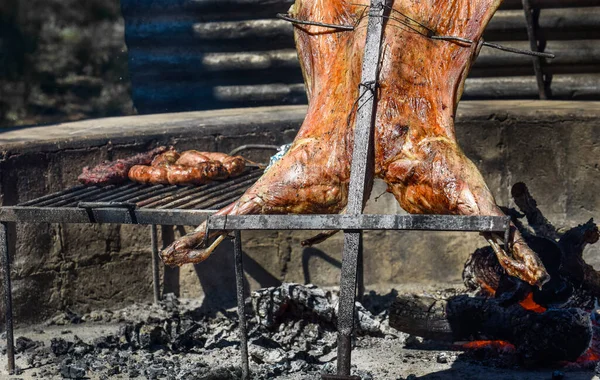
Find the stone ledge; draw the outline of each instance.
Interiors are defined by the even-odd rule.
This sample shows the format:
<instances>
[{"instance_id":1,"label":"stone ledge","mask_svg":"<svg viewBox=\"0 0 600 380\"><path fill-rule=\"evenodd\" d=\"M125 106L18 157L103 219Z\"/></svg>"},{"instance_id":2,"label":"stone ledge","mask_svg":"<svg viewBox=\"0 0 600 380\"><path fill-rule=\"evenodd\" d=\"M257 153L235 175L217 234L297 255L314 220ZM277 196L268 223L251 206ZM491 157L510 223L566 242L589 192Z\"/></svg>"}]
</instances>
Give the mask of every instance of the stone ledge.
<instances>
[{"instance_id":1,"label":"stone ledge","mask_svg":"<svg viewBox=\"0 0 600 380\"><path fill-rule=\"evenodd\" d=\"M282 125L287 125L291 128L297 128L303 120L307 110L307 106L277 106L160 114L94 119L53 125L0 129L0 155L6 156L29 152L51 152L59 150L89 148L108 144L127 144L138 143L140 138L147 140L159 139L166 135L197 135L202 128L202 135L236 135L250 133L254 127L282 129ZM529 123L554 123L568 118L570 121L596 119L600 116L600 102L566 101L541 101L531 100L517 101L511 100L495 101L464 101L459 104L457 115L457 122L464 120L488 120L493 119L503 122L518 122L526 118Z\"/></svg>"}]
</instances>

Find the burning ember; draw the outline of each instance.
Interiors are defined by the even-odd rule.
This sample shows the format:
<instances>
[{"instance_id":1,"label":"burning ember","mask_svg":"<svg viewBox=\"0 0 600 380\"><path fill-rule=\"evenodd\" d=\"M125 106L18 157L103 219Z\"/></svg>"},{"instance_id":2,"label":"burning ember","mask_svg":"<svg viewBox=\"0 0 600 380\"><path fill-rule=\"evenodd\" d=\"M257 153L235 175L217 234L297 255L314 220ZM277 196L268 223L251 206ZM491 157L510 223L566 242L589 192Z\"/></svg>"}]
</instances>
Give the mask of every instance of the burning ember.
<instances>
[{"instance_id":1,"label":"burning ember","mask_svg":"<svg viewBox=\"0 0 600 380\"><path fill-rule=\"evenodd\" d=\"M533 299L533 293L529 293L524 300L520 301L519 303L524 309L534 311L538 313L542 313L548 310L544 307L536 303Z\"/></svg>"},{"instance_id":2,"label":"burning ember","mask_svg":"<svg viewBox=\"0 0 600 380\"><path fill-rule=\"evenodd\" d=\"M499 262L494 251L489 247L476 250L465 265L463 280L471 294L457 293L441 297L427 296L400 297L390 309L390 325L401 331L440 341L472 341L460 347L469 351L494 350L498 355L512 352L524 362L543 365L560 362L589 367L600 360L598 327L591 323L591 314L600 292L600 274L582 259L583 250L587 245L597 243L599 236L598 228L592 220L561 233L545 219L525 185L521 183L513 186L512 195L521 212L511 209L505 210L524 237L525 241L539 255L551 278L542 288L535 287L508 275ZM525 226L524 217L529 225Z\"/></svg>"},{"instance_id":3,"label":"burning ember","mask_svg":"<svg viewBox=\"0 0 600 380\"><path fill-rule=\"evenodd\" d=\"M498 340L492 341L481 340L479 341L467 342L460 347L466 350L473 350L485 348L491 348L497 351L510 351L511 353L515 351L515 346L505 341Z\"/></svg>"}]
</instances>

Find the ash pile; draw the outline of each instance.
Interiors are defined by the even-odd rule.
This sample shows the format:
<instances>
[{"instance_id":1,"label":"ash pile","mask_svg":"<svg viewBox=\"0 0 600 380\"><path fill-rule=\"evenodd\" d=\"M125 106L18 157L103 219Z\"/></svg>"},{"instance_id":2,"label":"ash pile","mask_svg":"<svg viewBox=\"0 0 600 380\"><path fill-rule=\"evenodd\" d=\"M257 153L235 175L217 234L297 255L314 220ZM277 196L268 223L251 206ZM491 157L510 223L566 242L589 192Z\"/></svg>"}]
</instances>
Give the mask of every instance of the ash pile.
<instances>
[{"instance_id":1,"label":"ash pile","mask_svg":"<svg viewBox=\"0 0 600 380\"><path fill-rule=\"evenodd\" d=\"M48 342L21 337L16 338L17 361L21 368L16 373L29 378L111 379L118 378L162 379L236 379L241 377L237 315L234 310L225 310L209 313L203 311L195 301L181 300L170 294L158 305L135 305L116 312L102 311L80 316L73 313L64 313L47 322L45 328L36 330L37 336L56 336ZM284 284L278 287L262 289L253 293L246 301L250 363L253 379L269 379L277 377L304 378L324 372L335 373L337 295L312 285ZM386 296L367 295L364 301L368 308L357 302L356 312L357 340L377 337L399 338L402 334L390 329L387 324L387 310L397 293L393 292ZM49 331L59 329L64 337ZM371 374L364 372L362 378L371 378ZM87 336L79 338L83 330Z\"/></svg>"}]
</instances>

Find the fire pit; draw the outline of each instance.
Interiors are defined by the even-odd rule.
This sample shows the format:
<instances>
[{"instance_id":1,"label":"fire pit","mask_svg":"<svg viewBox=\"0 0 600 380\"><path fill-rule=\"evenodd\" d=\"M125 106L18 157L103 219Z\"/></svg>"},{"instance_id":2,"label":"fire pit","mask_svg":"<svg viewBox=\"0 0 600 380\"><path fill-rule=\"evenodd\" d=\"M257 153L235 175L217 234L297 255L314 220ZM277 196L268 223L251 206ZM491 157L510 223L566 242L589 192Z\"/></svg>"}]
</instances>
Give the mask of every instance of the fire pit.
<instances>
[{"instance_id":1,"label":"fire pit","mask_svg":"<svg viewBox=\"0 0 600 380\"><path fill-rule=\"evenodd\" d=\"M208 217L207 231L235 231L235 264L237 287L240 349L242 358L241 365L223 376L237 376L238 371L244 379L250 376L248 340L254 330L247 330L240 230L320 230L325 229L344 230L345 240L338 312L324 302L323 309L311 309L302 300L315 289L307 288L297 292L287 287L271 291L271 299L278 299L273 294L283 294L282 301L262 309L258 306L253 309L261 327L260 316L284 313L281 309L300 309L300 319L314 314L328 322L336 319L338 330L337 375L333 375L325 368L323 378L352 378L350 357L355 310L356 277L362 254L362 230L423 230L504 232L506 245L510 235L509 219L504 217L479 216L463 217L435 215L425 216L403 215L362 215L372 130L374 101L377 84L376 68L380 45L381 23L372 21L383 16L371 15L361 86L361 94L357 103L358 112L347 215L285 216L256 216ZM119 188L100 189L74 188L15 206L3 208L0 238L5 267L5 287L7 319L7 349L9 369L14 369L10 270L6 226L5 222L36 221L34 222L161 224L196 224L205 219L213 210L188 210L194 207L219 207L228 203L246 188L259 174L250 172L244 177L230 182L227 189L218 187L194 188L144 187L129 185ZM177 324L172 330L158 325L171 325L171 320L159 320L157 325L151 323L127 327L116 337L106 337L107 348L123 348L110 342L125 341L128 349L149 348L153 345L166 345L176 350L184 346L188 337L185 332L198 328L190 320L184 318L183 327ZM75 352L82 357L93 350L75 338L73 342L54 341L53 354ZM279 363L277 345L265 340L264 335L255 338L266 348L273 349L275 353L255 353L253 358L259 361ZM61 372L68 377L79 377L81 366L72 358L66 358L61 364ZM18 345L20 350L34 349L37 343L21 340ZM543 80L538 61L535 67L541 95L543 96ZM528 17L531 42L536 42L532 22ZM311 304L327 296L311 294ZM154 252L156 255L156 229L153 229ZM448 360L443 354L436 359L441 363ZM384 9L374 1L372 9ZM95 365L89 356L85 366ZM127 370L139 374L139 370L133 366ZM160 376L159 369L151 376ZM273 321L268 321L266 325L273 326ZM266 373L265 378L274 374ZM375 333L383 334L375 328Z\"/></svg>"}]
</instances>

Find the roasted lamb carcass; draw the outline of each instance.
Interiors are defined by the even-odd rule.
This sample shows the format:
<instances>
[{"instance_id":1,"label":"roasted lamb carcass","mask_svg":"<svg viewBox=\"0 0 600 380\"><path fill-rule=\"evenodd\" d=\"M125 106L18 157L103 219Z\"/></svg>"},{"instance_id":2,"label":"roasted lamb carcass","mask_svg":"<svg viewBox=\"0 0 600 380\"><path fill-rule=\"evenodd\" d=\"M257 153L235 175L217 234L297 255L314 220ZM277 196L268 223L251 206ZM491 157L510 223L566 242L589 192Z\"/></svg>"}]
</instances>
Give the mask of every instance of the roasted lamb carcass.
<instances>
[{"instance_id":1,"label":"roasted lamb carcass","mask_svg":"<svg viewBox=\"0 0 600 380\"><path fill-rule=\"evenodd\" d=\"M375 139L375 173L388 183L389 189L407 212L473 215L502 215L477 168L463 153L456 141L454 130L454 115L467 73L477 54L484 28L499 5L501 0L394 0L391 4L385 24L378 92ZM319 26L299 25L295 28L296 43L309 97L308 114L288 153L236 202L221 210L217 214L336 213L343 209L347 201L350 160L352 154L355 107L361 73L361 61L365 40L368 0L297 0L289 12L294 18L338 25L355 25L354 31L341 31ZM519 234L513 229L509 244L512 256L500 247L497 235L485 234L507 272L532 284L542 285L548 276L537 255L523 243ZM162 252L166 264L198 263L208 257L213 246L203 249L205 226L200 226L195 232L182 238ZM435 40L431 36L457 36L474 42Z\"/></svg>"}]
</instances>

